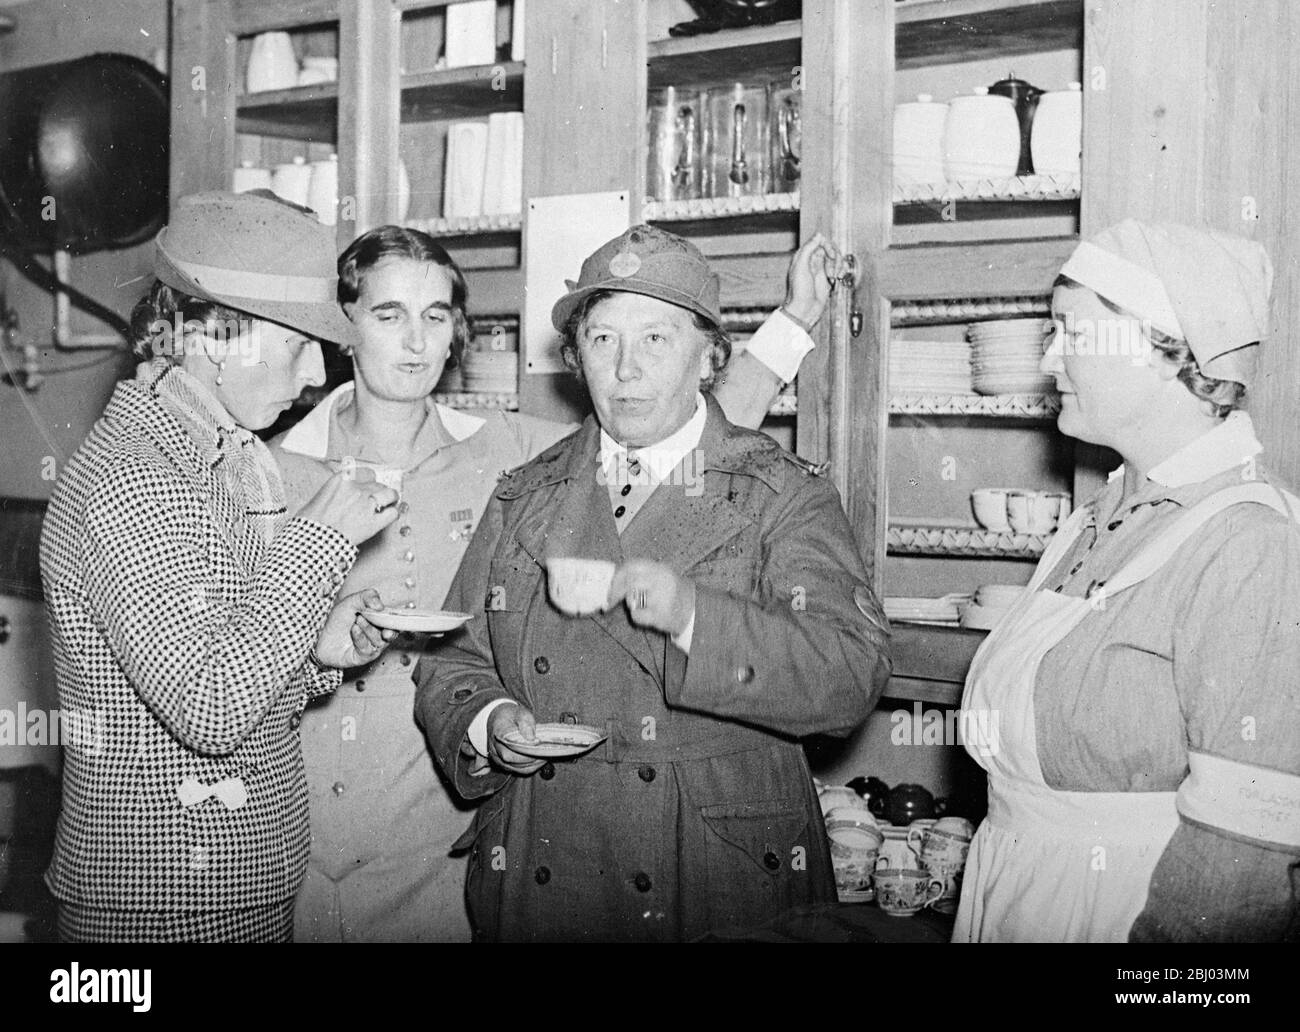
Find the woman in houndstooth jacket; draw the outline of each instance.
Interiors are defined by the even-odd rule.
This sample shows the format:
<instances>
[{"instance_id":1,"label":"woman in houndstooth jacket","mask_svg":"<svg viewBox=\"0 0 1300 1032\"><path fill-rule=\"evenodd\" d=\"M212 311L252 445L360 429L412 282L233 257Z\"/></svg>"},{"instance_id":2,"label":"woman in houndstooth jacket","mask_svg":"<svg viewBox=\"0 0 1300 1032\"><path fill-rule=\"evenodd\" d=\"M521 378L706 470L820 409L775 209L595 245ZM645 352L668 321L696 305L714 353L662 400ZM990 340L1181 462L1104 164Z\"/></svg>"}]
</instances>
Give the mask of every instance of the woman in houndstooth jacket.
<instances>
[{"instance_id":1,"label":"woman in houndstooth jacket","mask_svg":"<svg viewBox=\"0 0 1300 1032\"><path fill-rule=\"evenodd\" d=\"M393 520L396 492L372 481L335 476L290 520L274 461L253 431L269 426L305 385L324 381L319 339L347 344L352 329L337 307L332 234L313 219L269 196L212 193L183 198L156 243L156 283L132 316L134 345L142 360L135 378L119 384L106 410L62 475L51 500L41 543L41 567L54 641L61 707L78 732L66 747L62 811L48 884L60 903L60 935L75 941L286 940L291 932L293 898L308 859L307 798L297 728L306 699L338 686L341 668L369 661L389 637L357 615L381 604L374 590L335 599L362 543Z\"/></svg>"}]
</instances>

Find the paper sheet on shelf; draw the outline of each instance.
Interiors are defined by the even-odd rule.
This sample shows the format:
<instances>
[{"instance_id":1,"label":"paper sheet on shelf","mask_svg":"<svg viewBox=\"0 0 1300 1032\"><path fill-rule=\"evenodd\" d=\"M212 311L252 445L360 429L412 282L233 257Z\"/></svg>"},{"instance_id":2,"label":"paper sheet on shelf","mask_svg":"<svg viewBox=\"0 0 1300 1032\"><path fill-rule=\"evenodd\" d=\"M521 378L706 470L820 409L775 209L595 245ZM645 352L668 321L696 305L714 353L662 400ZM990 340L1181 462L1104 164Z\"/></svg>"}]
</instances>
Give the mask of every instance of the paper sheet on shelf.
<instances>
[{"instance_id":1,"label":"paper sheet on shelf","mask_svg":"<svg viewBox=\"0 0 1300 1032\"><path fill-rule=\"evenodd\" d=\"M554 373L566 371L560 353L560 339L550 322L552 305L567 291L565 280L578 278L583 260L604 243L630 227L630 190L613 192L533 197L528 202L526 252L524 258L526 293L524 312L523 340L527 374Z\"/></svg>"}]
</instances>

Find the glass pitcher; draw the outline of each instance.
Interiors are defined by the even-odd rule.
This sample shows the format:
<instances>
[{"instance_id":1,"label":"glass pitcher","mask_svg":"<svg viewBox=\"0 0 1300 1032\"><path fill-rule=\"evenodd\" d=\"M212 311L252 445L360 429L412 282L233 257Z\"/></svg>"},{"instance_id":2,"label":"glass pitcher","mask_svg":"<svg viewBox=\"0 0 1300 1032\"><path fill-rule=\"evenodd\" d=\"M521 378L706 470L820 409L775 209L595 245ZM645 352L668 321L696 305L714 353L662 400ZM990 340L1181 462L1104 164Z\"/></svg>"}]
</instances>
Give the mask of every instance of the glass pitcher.
<instances>
[{"instance_id":1,"label":"glass pitcher","mask_svg":"<svg viewBox=\"0 0 1300 1032\"><path fill-rule=\"evenodd\" d=\"M770 181L768 93L766 85L737 84L708 91L705 135L708 172L707 190L712 197L730 197L761 195L768 192Z\"/></svg>"},{"instance_id":2,"label":"glass pitcher","mask_svg":"<svg viewBox=\"0 0 1300 1032\"><path fill-rule=\"evenodd\" d=\"M649 199L663 201L696 199L702 196L703 169L702 150L703 120L701 116L702 93L667 87L651 91L648 112L648 152L646 194Z\"/></svg>"}]
</instances>

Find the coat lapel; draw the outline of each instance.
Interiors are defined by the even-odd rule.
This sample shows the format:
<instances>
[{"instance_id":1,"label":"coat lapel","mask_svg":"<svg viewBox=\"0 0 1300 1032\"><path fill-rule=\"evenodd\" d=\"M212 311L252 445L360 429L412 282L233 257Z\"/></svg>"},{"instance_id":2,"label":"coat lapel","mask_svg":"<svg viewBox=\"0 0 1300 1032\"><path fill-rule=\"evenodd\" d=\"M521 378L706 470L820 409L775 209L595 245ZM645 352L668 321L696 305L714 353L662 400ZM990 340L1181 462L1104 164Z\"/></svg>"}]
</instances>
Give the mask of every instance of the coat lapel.
<instances>
[{"instance_id":1,"label":"coat lapel","mask_svg":"<svg viewBox=\"0 0 1300 1032\"><path fill-rule=\"evenodd\" d=\"M573 447L562 475L546 477L549 482L567 481L552 502L524 520L514 534L519 544L542 568L550 557L577 557L609 561L617 566L624 561L624 555L609 501L608 490L596 477L599 452L599 428L590 419ZM654 650L645 631L630 623L624 606L620 605L607 612L598 612L582 619L591 619L648 670L658 671Z\"/></svg>"},{"instance_id":2,"label":"coat lapel","mask_svg":"<svg viewBox=\"0 0 1300 1032\"><path fill-rule=\"evenodd\" d=\"M753 520L731 497L731 473L740 471L729 426L716 402L709 396L707 421L699 446L703 461L688 455L684 460L687 472L694 472L694 478L684 477L680 466L669 481L658 488L623 532L623 546L628 554L664 563L679 576L685 576L695 564L712 553L752 524Z\"/></svg>"}]
</instances>

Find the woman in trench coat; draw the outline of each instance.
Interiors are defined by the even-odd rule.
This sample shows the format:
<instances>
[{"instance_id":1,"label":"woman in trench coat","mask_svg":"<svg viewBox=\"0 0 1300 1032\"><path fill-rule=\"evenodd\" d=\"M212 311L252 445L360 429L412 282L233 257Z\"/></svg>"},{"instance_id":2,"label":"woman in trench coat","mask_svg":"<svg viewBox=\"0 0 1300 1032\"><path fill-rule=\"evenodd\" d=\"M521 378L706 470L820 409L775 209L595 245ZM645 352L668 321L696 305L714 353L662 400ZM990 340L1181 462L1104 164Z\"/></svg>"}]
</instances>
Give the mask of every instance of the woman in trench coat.
<instances>
[{"instance_id":1,"label":"woman in trench coat","mask_svg":"<svg viewBox=\"0 0 1300 1032\"><path fill-rule=\"evenodd\" d=\"M462 796L487 799L462 844L471 845L467 891L477 937L487 940L681 940L721 928L754 926L795 905L834 901L835 891L818 803L798 737L813 733L847 733L866 716L888 677L884 624L834 489L764 435L731 425L715 401L696 392L727 359L717 306L717 281L692 244L648 227L636 227L587 259L577 288L557 304L554 320L575 355L575 336L621 337L627 348L617 380L597 378L584 342L580 360L597 412L579 430L500 482L451 590L448 606L475 613L467 629L418 671L417 712L440 764ZM544 565L569 554L618 565L608 609L578 619L549 603ZM491 743L503 716L527 737L533 720L594 725L608 737L593 750L574 759L541 764ZM610 298L651 304L652 330L586 330L588 315L605 322ZM661 461L654 485L614 473L616 461ZM663 597L694 598L669 624L649 616ZM606 416L615 409L650 427L642 441ZM688 418L657 419L664 406ZM633 460L621 445L646 446ZM483 737L483 713L496 731Z\"/></svg>"}]
</instances>

